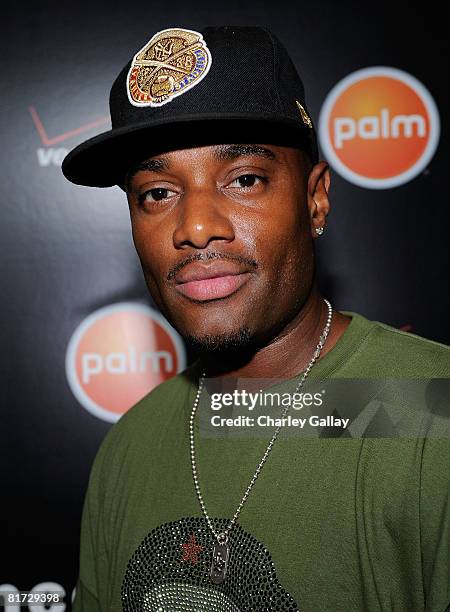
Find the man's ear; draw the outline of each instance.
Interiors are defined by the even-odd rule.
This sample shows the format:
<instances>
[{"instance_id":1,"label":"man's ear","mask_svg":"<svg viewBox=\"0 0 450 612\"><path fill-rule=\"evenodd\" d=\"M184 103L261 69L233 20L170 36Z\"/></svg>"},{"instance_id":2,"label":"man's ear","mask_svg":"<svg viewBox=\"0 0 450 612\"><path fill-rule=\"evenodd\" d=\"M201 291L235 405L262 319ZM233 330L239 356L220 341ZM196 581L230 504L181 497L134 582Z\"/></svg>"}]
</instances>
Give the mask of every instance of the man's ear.
<instances>
[{"instance_id":1,"label":"man's ear","mask_svg":"<svg viewBox=\"0 0 450 612\"><path fill-rule=\"evenodd\" d=\"M312 169L309 175L307 191L307 200L311 223L311 231L313 238L317 238L322 233L325 228L326 222L326 218L330 210L330 204L328 196L331 178L328 164L324 161L319 161ZM321 230L318 234L316 230Z\"/></svg>"}]
</instances>

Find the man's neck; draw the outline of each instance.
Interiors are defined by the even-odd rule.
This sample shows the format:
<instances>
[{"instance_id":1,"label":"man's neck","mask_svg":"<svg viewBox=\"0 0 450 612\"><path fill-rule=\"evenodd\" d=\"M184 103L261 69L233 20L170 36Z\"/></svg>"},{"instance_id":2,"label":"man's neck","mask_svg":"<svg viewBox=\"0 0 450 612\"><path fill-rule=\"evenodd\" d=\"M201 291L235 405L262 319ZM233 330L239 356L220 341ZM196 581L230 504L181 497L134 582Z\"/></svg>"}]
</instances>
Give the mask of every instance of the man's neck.
<instances>
[{"instance_id":1,"label":"man's neck","mask_svg":"<svg viewBox=\"0 0 450 612\"><path fill-rule=\"evenodd\" d=\"M313 288L307 301L293 320L274 338L267 344L257 350L248 358L237 363L226 359L221 361L216 359L215 365L213 369L210 362L205 364L207 376L229 376L243 378L261 378L265 379L282 378L290 378L305 370L311 360L327 321L328 309L326 304L317 289ZM319 359L331 350L344 332L351 319L337 311L333 311L331 327L325 344L321 352Z\"/></svg>"}]
</instances>

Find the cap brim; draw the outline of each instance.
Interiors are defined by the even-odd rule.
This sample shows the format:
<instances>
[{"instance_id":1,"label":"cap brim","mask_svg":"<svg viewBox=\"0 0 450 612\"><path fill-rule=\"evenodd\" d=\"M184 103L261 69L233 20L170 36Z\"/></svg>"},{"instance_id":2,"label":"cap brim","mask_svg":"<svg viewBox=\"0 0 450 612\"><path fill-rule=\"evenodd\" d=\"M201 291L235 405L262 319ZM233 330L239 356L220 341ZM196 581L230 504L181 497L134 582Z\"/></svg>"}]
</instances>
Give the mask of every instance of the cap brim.
<instances>
[{"instance_id":1,"label":"cap brim","mask_svg":"<svg viewBox=\"0 0 450 612\"><path fill-rule=\"evenodd\" d=\"M98 135L80 144L67 155L62 164L63 175L70 181L76 184L97 187L123 186L126 173L131 166L151 156L166 151L210 144L248 143L261 144L275 144L300 148L309 151L314 158L316 154L316 143L314 130L297 121L275 115L252 115L243 113L226 116L213 113L174 117L149 122L113 129Z\"/></svg>"}]
</instances>

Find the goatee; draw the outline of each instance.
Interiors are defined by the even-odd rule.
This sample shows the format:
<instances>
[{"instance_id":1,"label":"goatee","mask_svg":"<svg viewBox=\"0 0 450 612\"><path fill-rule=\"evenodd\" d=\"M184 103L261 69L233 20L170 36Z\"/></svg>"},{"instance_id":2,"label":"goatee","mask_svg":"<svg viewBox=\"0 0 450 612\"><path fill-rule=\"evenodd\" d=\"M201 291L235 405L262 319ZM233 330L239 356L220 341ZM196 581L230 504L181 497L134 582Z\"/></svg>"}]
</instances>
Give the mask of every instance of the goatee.
<instances>
[{"instance_id":1,"label":"goatee","mask_svg":"<svg viewBox=\"0 0 450 612\"><path fill-rule=\"evenodd\" d=\"M252 347L253 343L252 336L249 328L243 327L238 330L230 333L213 335L197 336L193 334L185 337L184 339L189 348L193 350L200 357L205 360L208 356L215 357L231 357L241 352L246 352Z\"/></svg>"}]
</instances>

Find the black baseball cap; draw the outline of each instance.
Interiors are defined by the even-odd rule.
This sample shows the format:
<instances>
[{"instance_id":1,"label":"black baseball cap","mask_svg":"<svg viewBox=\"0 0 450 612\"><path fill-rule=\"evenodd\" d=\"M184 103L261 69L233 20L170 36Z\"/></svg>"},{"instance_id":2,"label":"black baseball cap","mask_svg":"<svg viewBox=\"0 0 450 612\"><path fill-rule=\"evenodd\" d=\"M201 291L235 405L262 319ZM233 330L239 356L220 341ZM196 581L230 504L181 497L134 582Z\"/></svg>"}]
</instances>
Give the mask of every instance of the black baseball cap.
<instances>
[{"instance_id":1,"label":"black baseball cap","mask_svg":"<svg viewBox=\"0 0 450 612\"><path fill-rule=\"evenodd\" d=\"M260 27L222 26L207 28L200 32L179 28L170 28L157 33L142 47L123 69L112 85L110 96L111 129L80 144L67 155L62 164L62 171L67 179L76 184L100 187L124 185L127 171L131 166L153 155L166 151L204 144L248 143L270 143L296 147L308 151L313 162L317 161L317 143L315 130L306 106L304 87L295 67L283 45L269 30Z\"/></svg>"}]
</instances>

